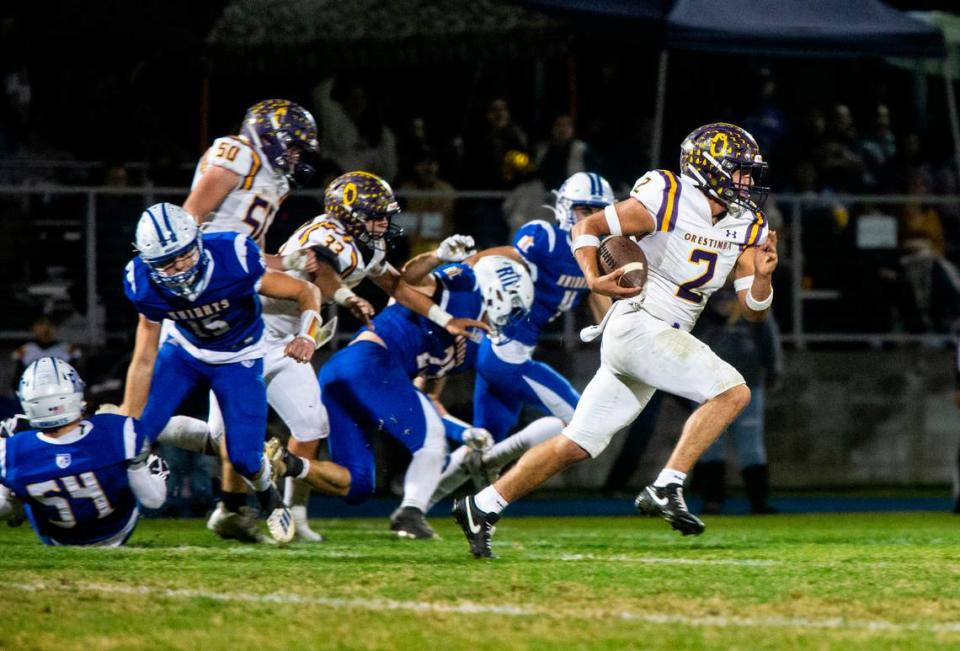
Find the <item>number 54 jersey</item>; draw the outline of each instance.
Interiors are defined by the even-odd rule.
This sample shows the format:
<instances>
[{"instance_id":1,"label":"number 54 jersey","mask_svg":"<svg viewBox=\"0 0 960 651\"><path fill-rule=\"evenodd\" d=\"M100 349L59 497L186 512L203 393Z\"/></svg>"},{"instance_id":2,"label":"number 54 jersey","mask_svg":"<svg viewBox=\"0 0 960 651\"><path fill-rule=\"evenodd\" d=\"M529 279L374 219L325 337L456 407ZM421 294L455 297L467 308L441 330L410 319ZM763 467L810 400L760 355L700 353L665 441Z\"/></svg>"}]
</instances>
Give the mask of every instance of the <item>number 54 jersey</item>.
<instances>
[{"instance_id":1,"label":"number 54 jersey","mask_svg":"<svg viewBox=\"0 0 960 651\"><path fill-rule=\"evenodd\" d=\"M28 431L0 440L0 482L25 502L26 511L33 528L44 543L77 545L120 544L133 531L139 515L135 498L130 488L127 473L127 462L137 456L144 446L144 436L136 431L136 420L123 416L104 414L83 419L74 430L58 438L51 438L38 431Z\"/></svg>"},{"instance_id":2,"label":"number 54 jersey","mask_svg":"<svg viewBox=\"0 0 960 651\"><path fill-rule=\"evenodd\" d=\"M213 213L213 218L206 226L206 230L213 232L233 231L249 235L254 241L259 241L269 228L280 205L290 191L289 183L284 175L273 169L266 157L253 146L244 136L226 136L216 140L199 161L192 183L191 190L196 187L204 173L212 166L222 167L236 174L239 178L238 184ZM207 215L198 215L197 218L203 220Z\"/></svg>"},{"instance_id":3,"label":"number 54 jersey","mask_svg":"<svg viewBox=\"0 0 960 651\"><path fill-rule=\"evenodd\" d=\"M688 331L692 329L710 295L723 286L745 248L765 243L768 231L765 217L762 212L743 211L736 215L727 215L714 224L707 196L689 179L666 170L656 170L645 173L635 184L629 196L641 202L654 218L655 231L638 241L648 260L648 277L642 305L647 312L675 327Z\"/></svg>"}]
</instances>

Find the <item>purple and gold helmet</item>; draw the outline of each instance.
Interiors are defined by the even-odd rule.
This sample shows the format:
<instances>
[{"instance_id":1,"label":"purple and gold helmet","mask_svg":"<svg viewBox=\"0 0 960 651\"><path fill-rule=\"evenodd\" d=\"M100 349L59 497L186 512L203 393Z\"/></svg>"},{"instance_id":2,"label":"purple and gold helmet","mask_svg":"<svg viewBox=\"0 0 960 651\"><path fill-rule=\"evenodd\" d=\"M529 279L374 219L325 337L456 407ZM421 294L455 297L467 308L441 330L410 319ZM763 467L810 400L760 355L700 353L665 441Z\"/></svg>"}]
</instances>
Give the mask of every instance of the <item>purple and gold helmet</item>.
<instances>
[{"instance_id":1,"label":"purple and gold helmet","mask_svg":"<svg viewBox=\"0 0 960 651\"><path fill-rule=\"evenodd\" d=\"M727 123L712 123L697 128L685 138L681 145L680 173L693 180L704 192L730 209L744 209L761 210L770 188L762 185L767 167L760 153L757 143L750 133L738 126ZM736 172L740 173L737 182L733 177Z\"/></svg>"},{"instance_id":2,"label":"purple and gold helmet","mask_svg":"<svg viewBox=\"0 0 960 651\"><path fill-rule=\"evenodd\" d=\"M311 113L292 101L281 99L262 100L247 110L243 123L242 132L267 158L271 166L278 170L296 185L306 184L315 169L304 159L316 154L319 148L316 122Z\"/></svg>"},{"instance_id":3,"label":"purple and gold helmet","mask_svg":"<svg viewBox=\"0 0 960 651\"><path fill-rule=\"evenodd\" d=\"M367 222L373 220L390 219L401 210L390 185L383 179L376 175L363 171L352 171L339 176L327 186L324 196L324 210L326 214L337 219L356 238L362 242L367 243L374 239L390 239L400 234L403 230L390 223L385 233L378 235L368 232Z\"/></svg>"}]
</instances>

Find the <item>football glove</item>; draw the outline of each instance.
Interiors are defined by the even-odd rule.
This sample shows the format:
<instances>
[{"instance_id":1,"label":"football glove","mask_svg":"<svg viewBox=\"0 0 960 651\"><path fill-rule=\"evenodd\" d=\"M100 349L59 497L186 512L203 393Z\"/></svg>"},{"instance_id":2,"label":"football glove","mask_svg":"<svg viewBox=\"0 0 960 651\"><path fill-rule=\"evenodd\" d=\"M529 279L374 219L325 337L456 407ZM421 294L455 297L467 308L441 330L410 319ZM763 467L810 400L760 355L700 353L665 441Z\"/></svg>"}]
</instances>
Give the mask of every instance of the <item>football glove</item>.
<instances>
[{"instance_id":1,"label":"football glove","mask_svg":"<svg viewBox=\"0 0 960 651\"><path fill-rule=\"evenodd\" d=\"M494 443L493 437L489 431L483 428L473 427L465 429L462 434L463 443L473 450L483 451L489 449Z\"/></svg>"},{"instance_id":2,"label":"football glove","mask_svg":"<svg viewBox=\"0 0 960 651\"><path fill-rule=\"evenodd\" d=\"M459 235L455 234L443 240L437 249L436 254L439 260L446 263L453 262L461 262L475 253L476 249L474 239L468 235Z\"/></svg>"},{"instance_id":3,"label":"football glove","mask_svg":"<svg viewBox=\"0 0 960 651\"><path fill-rule=\"evenodd\" d=\"M151 474L158 476L165 481L169 477L170 471L168 464L163 458L155 454L150 454L147 458L146 464Z\"/></svg>"}]
</instances>

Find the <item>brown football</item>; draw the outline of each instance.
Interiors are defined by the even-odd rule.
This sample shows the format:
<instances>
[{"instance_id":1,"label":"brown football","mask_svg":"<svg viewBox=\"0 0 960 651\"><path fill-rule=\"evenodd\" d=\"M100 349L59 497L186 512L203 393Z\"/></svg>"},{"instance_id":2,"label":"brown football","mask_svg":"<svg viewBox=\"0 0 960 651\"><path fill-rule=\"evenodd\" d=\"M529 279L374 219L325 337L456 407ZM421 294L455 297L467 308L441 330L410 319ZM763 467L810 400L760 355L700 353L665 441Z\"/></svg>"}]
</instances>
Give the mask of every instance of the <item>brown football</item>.
<instances>
[{"instance_id":1,"label":"brown football","mask_svg":"<svg viewBox=\"0 0 960 651\"><path fill-rule=\"evenodd\" d=\"M623 287L642 288L646 282L648 272L646 256L640 246L633 240L626 236L611 236L602 241L598 250L598 256L601 272L607 274L625 266L626 270L617 283Z\"/></svg>"}]
</instances>

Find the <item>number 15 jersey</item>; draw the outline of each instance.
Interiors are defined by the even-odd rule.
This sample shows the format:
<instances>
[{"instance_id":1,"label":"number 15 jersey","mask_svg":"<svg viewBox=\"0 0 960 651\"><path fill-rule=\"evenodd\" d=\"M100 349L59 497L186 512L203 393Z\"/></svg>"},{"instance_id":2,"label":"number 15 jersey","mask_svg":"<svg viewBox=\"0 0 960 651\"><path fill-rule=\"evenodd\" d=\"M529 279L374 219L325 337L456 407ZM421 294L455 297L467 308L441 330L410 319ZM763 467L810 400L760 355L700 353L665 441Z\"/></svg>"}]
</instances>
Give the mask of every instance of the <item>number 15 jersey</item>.
<instances>
[{"instance_id":1,"label":"number 15 jersey","mask_svg":"<svg viewBox=\"0 0 960 651\"><path fill-rule=\"evenodd\" d=\"M655 231L638 241L648 260L648 277L642 307L652 315L684 331L691 331L710 295L723 286L744 248L764 243L768 232L766 219L762 212L743 211L737 215L727 215L714 224L707 196L689 179L666 170L653 170L645 174L635 183L630 196L643 204L654 218Z\"/></svg>"}]
</instances>

